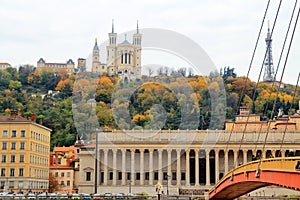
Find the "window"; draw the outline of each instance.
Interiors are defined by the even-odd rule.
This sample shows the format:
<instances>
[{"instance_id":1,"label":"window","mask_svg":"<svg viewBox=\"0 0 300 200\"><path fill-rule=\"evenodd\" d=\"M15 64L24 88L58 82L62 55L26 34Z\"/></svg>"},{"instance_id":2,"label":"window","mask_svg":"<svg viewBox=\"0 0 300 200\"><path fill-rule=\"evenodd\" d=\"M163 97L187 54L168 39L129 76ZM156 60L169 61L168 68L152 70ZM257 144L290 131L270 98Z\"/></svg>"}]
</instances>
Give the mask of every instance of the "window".
<instances>
[{"instance_id":1,"label":"window","mask_svg":"<svg viewBox=\"0 0 300 200\"><path fill-rule=\"evenodd\" d=\"M167 172L164 172L163 175L163 180L168 180L168 176Z\"/></svg>"},{"instance_id":2,"label":"window","mask_svg":"<svg viewBox=\"0 0 300 200\"><path fill-rule=\"evenodd\" d=\"M91 172L86 172L86 181L91 181Z\"/></svg>"},{"instance_id":3,"label":"window","mask_svg":"<svg viewBox=\"0 0 300 200\"><path fill-rule=\"evenodd\" d=\"M172 180L176 180L177 179L176 174L176 172L173 172L172 175Z\"/></svg>"},{"instance_id":4,"label":"window","mask_svg":"<svg viewBox=\"0 0 300 200\"><path fill-rule=\"evenodd\" d=\"M12 130L12 135L11 136L12 138L16 137L16 130Z\"/></svg>"},{"instance_id":5,"label":"window","mask_svg":"<svg viewBox=\"0 0 300 200\"><path fill-rule=\"evenodd\" d=\"M20 163L24 163L24 155L21 154L20 157L19 161Z\"/></svg>"},{"instance_id":6,"label":"window","mask_svg":"<svg viewBox=\"0 0 300 200\"><path fill-rule=\"evenodd\" d=\"M14 188L14 181L9 181L9 187L10 189Z\"/></svg>"},{"instance_id":7,"label":"window","mask_svg":"<svg viewBox=\"0 0 300 200\"><path fill-rule=\"evenodd\" d=\"M2 155L2 163L6 163L6 155Z\"/></svg>"},{"instance_id":8,"label":"window","mask_svg":"<svg viewBox=\"0 0 300 200\"><path fill-rule=\"evenodd\" d=\"M1 176L6 176L6 169L5 168L1 168Z\"/></svg>"},{"instance_id":9,"label":"window","mask_svg":"<svg viewBox=\"0 0 300 200\"><path fill-rule=\"evenodd\" d=\"M20 149L23 150L25 149L25 142L20 142Z\"/></svg>"},{"instance_id":10,"label":"window","mask_svg":"<svg viewBox=\"0 0 300 200\"><path fill-rule=\"evenodd\" d=\"M118 180L122 180L122 172L118 172Z\"/></svg>"},{"instance_id":11,"label":"window","mask_svg":"<svg viewBox=\"0 0 300 200\"><path fill-rule=\"evenodd\" d=\"M113 180L113 172L109 172L109 180Z\"/></svg>"},{"instance_id":12,"label":"window","mask_svg":"<svg viewBox=\"0 0 300 200\"><path fill-rule=\"evenodd\" d=\"M24 169L23 168L19 168L19 176L22 177L24 176Z\"/></svg>"},{"instance_id":13,"label":"window","mask_svg":"<svg viewBox=\"0 0 300 200\"><path fill-rule=\"evenodd\" d=\"M145 175L145 180L149 180L149 172L146 172Z\"/></svg>"},{"instance_id":14,"label":"window","mask_svg":"<svg viewBox=\"0 0 300 200\"><path fill-rule=\"evenodd\" d=\"M70 177L70 172L67 172L67 177Z\"/></svg>"},{"instance_id":15,"label":"window","mask_svg":"<svg viewBox=\"0 0 300 200\"><path fill-rule=\"evenodd\" d=\"M185 180L186 179L185 172L182 172L181 175L181 180Z\"/></svg>"},{"instance_id":16,"label":"window","mask_svg":"<svg viewBox=\"0 0 300 200\"><path fill-rule=\"evenodd\" d=\"M136 180L140 180L140 173L136 173Z\"/></svg>"},{"instance_id":17,"label":"window","mask_svg":"<svg viewBox=\"0 0 300 200\"><path fill-rule=\"evenodd\" d=\"M127 180L131 180L131 173L127 173Z\"/></svg>"},{"instance_id":18,"label":"window","mask_svg":"<svg viewBox=\"0 0 300 200\"><path fill-rule=\"evenodd\" d=\"M15 163L15 155L11 155L11 163Z\"/></svg>"},{"instance_id":19,"label":"window","mask_svg":"<svg viewBox=\"0 0 300 200\"><path fill-rule=\"evenodd\" d=\"M68 180L67 182L67 186L70 186L70 181Z\"/></svg>"},{"instance_id":20,"label":"window","mask_svg":"<svg viewBox=\"0 0 300 200\"><path fill-rule=\"evenodd\" d=\"M64 181L61 181L61 185L64 186Z\"/></svg>"},{"instance_id":21,"label":"window","mask_svg":"<svg viewBox=\"0 0 300 200\"><path fill-rule=\"evenodd\" d=\"M58 177L58 172L55 172L55 177Z\"/></svg>"},{"instance_id":22,"label":"window","mask_svg":"<svg viewBox=\"0 0 300 200\"><path fill-rule=\"evenodd\" d=\"M15 169L14 168L10 168L10 176L14 176L15 174Z\"/></svg>"},{"instance_id":23,"label":"window","mask_svg":"<svg viewBox=\"0 0 300 200\"><path fill-rule=\"evenodd\" d=\"M7 142L3 142L2 145L2 150L6 150L7 148Z\"/></svg>"},{"instance_id":24,"label":"window","mask_svg":"<svg viewBox=\"0 0 300 200\"><path fill-rule=\"evenodd\" d=\"M3 130L2 136L3 138L7 138L8 136L8 131L7 130Z\"/></svg>"},{"instance_id":25,"label":"window","mask_svg":"<svg viewBox=\"0 0 300 200\"><path fill-rule=\"evenodd\" d=\"M26 134L26 131L25 130L21 130L21 135L19 136L24 138Z\"/></svg>"},{"instance_id":26,"label":"window","mask_svg":"<svg viewBox=\"0 0 300 200\"><path fill-rule=\"evenodd\" d=\"M11 150L15 150L16 148L16 142L12 142L11 145Z\"/></svg>"},{"instance_id":27,"label":"window","mask_svg":"<svg viewBox=\"0 0 300 200\"><path fill-rule=\"evenodd\" d=\"M1 181L0 184L0 188L3 189L4 189L5 183L5 181Z\"/></svg>"},{"instance_id":28,"label":"window","mask_svg":"<svg viewBox=\"0 0 300 200\"><path fill-rule=\"evenodd\" d=\"M61 177L64 177L64 172L61 172Z\"/></svg>"},{"instance_id":29,"label":"window","mask_svg":"<svg viewBox=\"0 0 300 200\"><path fill-rule=\"evenodd\" d=\"M154 175L154 180L158 180L158 172L155 172Z\"/></svg>"},{"instance_id":30,"label":"window","mask_svg":"<svg viewBox=\"0 0 300 200\"><path fill-rule=\"evenodd\" d=\"M18 188L21 189L23 188L23 181L18 181Z\"/></svg>"}]
</instances>

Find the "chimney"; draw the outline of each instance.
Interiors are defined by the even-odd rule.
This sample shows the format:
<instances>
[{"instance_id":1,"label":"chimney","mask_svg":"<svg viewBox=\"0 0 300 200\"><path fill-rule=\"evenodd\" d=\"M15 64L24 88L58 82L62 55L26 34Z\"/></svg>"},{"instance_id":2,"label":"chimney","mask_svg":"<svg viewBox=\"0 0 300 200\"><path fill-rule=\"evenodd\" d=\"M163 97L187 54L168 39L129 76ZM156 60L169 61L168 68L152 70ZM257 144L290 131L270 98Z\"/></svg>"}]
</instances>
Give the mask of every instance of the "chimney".
<instances>
[{"instance_id":1,"label":"chimney","mask_svg":"<svg viewBox=\"0 0 300 200\"><path fill-rule=\"evenodd\" d=\"M44 124L43 123L42 119L40 119L39 122L40 125Z\"/></svg>"},{"instance_id":2,"label":"chimney","mask_svg":"<svg viewBox=\"0 0 300 200\"><path fill-rule=\"evenodd\" d=\"M22 116L21 115L21 111L22 110L18 109L18 117Z\"/></svg>"},{"instance_id":3,"label":"chimney","mask_svg":"<svg viewBox=\"0 0 300 200\"><path fill-rule=\"evenodd\" d=\"M36 120L36 114L32 114L31 116L31 120L35 122Z\"/></svg>"},{"instance_id":4,"label":"chimney","mask_svg":"<svg viewBox=\"0 0 300 200\"><path fill-rule=\"evenodd\" d=\"M11 110L10 116L12 119L16 118L16 111L15 110Z\"/></svg>"}]
</instances>

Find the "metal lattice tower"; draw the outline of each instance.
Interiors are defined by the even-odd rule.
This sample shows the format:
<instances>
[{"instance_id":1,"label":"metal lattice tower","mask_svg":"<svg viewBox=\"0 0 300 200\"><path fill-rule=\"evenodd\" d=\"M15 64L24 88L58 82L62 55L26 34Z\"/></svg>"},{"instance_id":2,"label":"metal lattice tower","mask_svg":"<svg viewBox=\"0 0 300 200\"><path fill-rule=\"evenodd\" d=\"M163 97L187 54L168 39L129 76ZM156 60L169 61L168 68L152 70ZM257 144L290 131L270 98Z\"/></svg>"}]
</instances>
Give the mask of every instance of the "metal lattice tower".
<instances>
[{"instance_id":1,"label":"metal lattice tower","mask_svg":"<svg viewBox=\"0 0 300 200\"><path fill-rule=\"evenodd\" d=\"M263 80L266 82L273 82L274 80L274 69L273 65L272 48L272 41L270 31L269 25L268 28L267 38L265 39L267 47L267 53L266 58L264 63L265 67L265 70Z\"/></svg>"}]
</instances>

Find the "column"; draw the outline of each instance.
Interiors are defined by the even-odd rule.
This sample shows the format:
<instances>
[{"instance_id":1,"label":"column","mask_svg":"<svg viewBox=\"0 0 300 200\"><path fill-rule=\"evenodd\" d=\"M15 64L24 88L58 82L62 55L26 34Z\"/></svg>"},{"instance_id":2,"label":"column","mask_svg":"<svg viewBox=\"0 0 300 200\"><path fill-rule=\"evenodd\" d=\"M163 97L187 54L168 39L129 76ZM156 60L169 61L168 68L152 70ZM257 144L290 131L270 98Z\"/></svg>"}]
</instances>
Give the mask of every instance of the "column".
<instances>
[{"instance_id":1,"label":"column","mask_svg":"<svg viewBox=\"0 0 300 200\"><path fill-rule=\"evenodd\" d=\"M154 174L153 169L153 149L149 149L149 185L153 185Z\"/></svg>"},{"instance_id":2,"label":"column","mask_svg":"<svg viewBox=\"0 0 300 200\"><path fill-rule=\"evenodd\" d=\"M117 169L116 171L117 165L117 149L114 149L112 150L113 154L113 181L112 185L114 186L116 185L117 177Z\"/></svg>"},{"instance_id":3,"label":"column","mask_svg":"<svg viewBox=\"0 0 300 200\"><path fill-rule=\"evenodd\" d=\"M276 150L272 150L271 153L273 158L277 157L276 156Z\"/></svg>"},{"instance_id":4,"label":"column","mask_svg":"<svg viewBox=\"0 0 300 200\"><path fill-rule=\"evenodd\" d=\"M281 157L285 157L285 150L281 150Z\"/></svg>"},{"instance_id":5,"label":"column","mask_svg":"<svg viewBox=\"0 0 300 200\"><path fill-rule=\"evenodd\" d=\"M225 174L228 173L229 170L227 169L229 168L228 161L228 155L229 151L228 150L224 150L224 160L225 170Z\"/></svg>"},{"instance_id":6,"label":"column","mask_svg":"<svg viewBox=\"0 0 300 200\"><path fill-rule=\"evenodd\" d=\"M199 186L199 149L195 149L194 152L195 150L195 186Z\"/></svg>"},{"instance_id":7,"label":"column","mask_svg":"<svg viewBox=\"0 0 300 200\"><path fill-rule=\"evenodd\" d=\"M167 173L168 177L167 178L168 184L170 187L172 179L171 164L172 164L171 161L172 149L168 149L167 151L168 157L168 165L167 170L168 172Z\"/></svg>"},{"instance_id":8,"label":"column","mask_svg":"<svg viewBox=\"0 0 300 200\"><path fill-rule=\"evenodd\" d=\"M131 185L135 185L135 149L131 149Z\"/></svg>"},{"instance_id":9,"label":"column","mask_svg":"<svg viewBox=\"0 0 300 200\"><path fill-rule=\"evenodd\" d=\"M243 164L246 164L247 162L247 154L248 150L243 150Z\"/></svg>"},{"instance_id":10,"label":"column","mask_svg":"<svg viewBox=\"0 0 300 200\"><path fill-rule=\"evenodd\" d=\"M181 164L180 162L181 150L179 149L176 150L177 156L177 170L176 168L177 174L176 173L177 182L177 186L180 186L181 184Z\"/></svg>"},{"instance_id":11,"label":"column","mask_svg":"<svg viewBox=\"0 0 300 200\"><path fill-rule=\"evenodd\" d=\"M162 149L158 149L158 180L161 185L162 183L163 179L162 175L163 177L162 170L162 151L163 151Z\"/></svg>"},{"instance_id":12,"label":"column","mask_svg":"<svg viewBox=\"0 0 300 200\"><path fill-rule=\"evenodd\" d=\"M144 185L144 149L140 149L140 185Z\"/></svg>"},{"instance_id":13,"label":"column","mask_svg":"<svg viewBox=\"0 0 300 200\"><path fill-rule=\"evenodd\" d=\"M232 167L236 168L238 165L238 150L233 150L234 154L234 166Z\"/></svg>"},{"instance_id":14,"label":"column","mask_svg":"<svg viewBox=\"0 0 300 200\"><path fill-rule=\"evenodd\" d=\"M108 170L108 149L104 149L104 176L103 185L107 185Z\"/></svg>"},{"instance_id":15,"label":"column","mask_svg":"<svg viewBox=\"0 0 300 200\"><path fill-rule=\"evenodd\" d=\"M185 151L186 153L186 184L184 185L189 186L190 186L190 159L189 155L190 151L189 149Z\"/></svg>"},{"instance_id":16,"label":"column","mask_svg":"<svg viewBox=\"0 0 300 200\"><path fill-rule=\"evenodd\" d=\"M206 186L210 186L210 161L209 156L210 150L209 150L204 151L206 152Z\"/></svg>"},{"instance_id":17,"label":"column","mask_svg":"<svg viewBox=\"0 0 300 200\"><path fill-rule=\"evenodd\" d=\"M262 153L262 158L265 159L266 157L266 155L267 151L265 150L263 150Z\"/></svg>"},{"instance_id":18,"label":"column","mask_svg":"<svg viewBox=\"0 0 300 200\"><path fill-rule=\"evenodd\" d=\"M126 185L126 149L122 149L122 185Z\"/></svg>"},{"instance_id":19,"label":"column","mask_svg":"<svg viewBox=\"0 0 300 200\"><path fill-rule=\"evenodd\" d=\"M215 183L217 183L219 179L219 150L215 150Z\"/></svg>"}]
</instances>

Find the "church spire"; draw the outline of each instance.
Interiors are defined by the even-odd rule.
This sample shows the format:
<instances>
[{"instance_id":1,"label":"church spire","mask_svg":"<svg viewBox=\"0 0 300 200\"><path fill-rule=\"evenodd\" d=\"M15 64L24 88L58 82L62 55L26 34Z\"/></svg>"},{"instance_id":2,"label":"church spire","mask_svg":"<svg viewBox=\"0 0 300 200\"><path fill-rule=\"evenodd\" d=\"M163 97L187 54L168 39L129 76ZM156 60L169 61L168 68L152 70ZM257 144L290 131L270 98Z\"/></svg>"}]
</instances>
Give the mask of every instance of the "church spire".
<instances>
[{"instance_id":1,"label":"church spire","mask_svg":"<svg viewBox=\"0 0 300 200\"><path fill-rule=\"evenodd\" d=\"M114 33L114 19L112 19L112 33Z\"/></svg>"}]
</instances>

